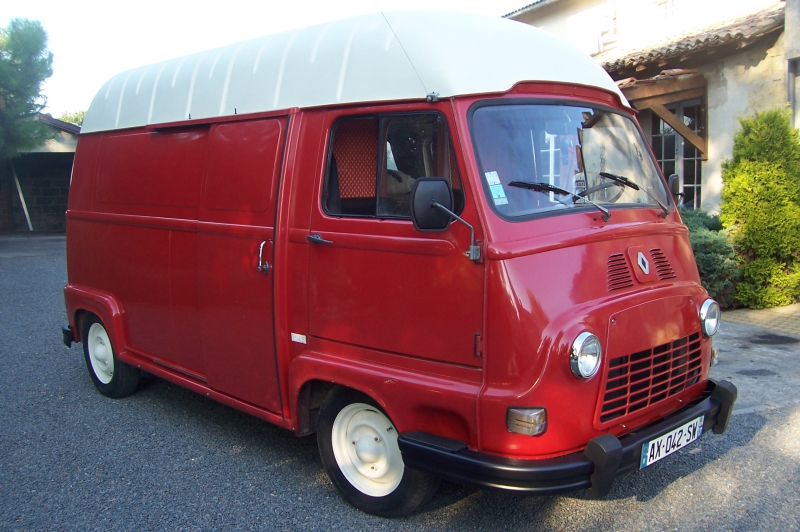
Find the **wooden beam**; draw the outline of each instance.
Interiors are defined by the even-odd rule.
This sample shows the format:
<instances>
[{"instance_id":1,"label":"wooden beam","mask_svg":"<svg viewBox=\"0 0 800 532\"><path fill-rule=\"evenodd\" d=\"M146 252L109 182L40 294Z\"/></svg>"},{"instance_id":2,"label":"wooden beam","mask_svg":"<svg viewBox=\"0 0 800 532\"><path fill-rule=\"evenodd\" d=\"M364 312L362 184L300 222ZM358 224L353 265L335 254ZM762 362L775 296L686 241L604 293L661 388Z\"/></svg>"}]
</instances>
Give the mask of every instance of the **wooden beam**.
<instances>
[{"instance_id":1,"label":"wooden beam","mask_svg":"<svg viewBox=\"0 0 800 532\"><path fill-rule=\"evenodd\" d=\"M635 86L622 90L628 100L637 100L677 92L706 87L706 81L703 75L698 73L686 74L673 78L667 78L645 83L641 83Z\"/></svg>"},{"instance_id":2,"label":"wooden beam","mask_svg":"<svg viewBox=\"0 0 800 532\"><path fill-rule=\"evenodd\" d=\"M654 104L666 105L672 103L704 97L705 92L705 88L697 88L688 90L640 99L632 99L628 98L629 102L639 110L649 109Z\"/></svg>"},{"instance_id":3,"label":"wooden beam","mask_svg":"<svg viewBox=\"0 0 800 532\"><path fill-rule=\"evenodd\" d=\"M701 160L708 160L706 141L689 128L670 111L660 104L651 104L650 110L660 117L663 121L668 123L675 131L701 152Z\"/></svg>"}]
</instances>

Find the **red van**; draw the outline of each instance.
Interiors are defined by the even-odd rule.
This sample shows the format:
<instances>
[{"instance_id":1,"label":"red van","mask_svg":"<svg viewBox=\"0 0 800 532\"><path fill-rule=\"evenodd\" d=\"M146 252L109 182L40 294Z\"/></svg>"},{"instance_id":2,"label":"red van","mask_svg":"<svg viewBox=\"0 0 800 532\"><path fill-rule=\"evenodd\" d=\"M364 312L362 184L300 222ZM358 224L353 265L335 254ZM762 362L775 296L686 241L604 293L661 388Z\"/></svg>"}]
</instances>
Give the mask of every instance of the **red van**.
<instances>
[{"instance_id":1,"label":"red van","mask_svg":"<svg viewBox=\"0 0 800 532\"><path fill-rule=\"evenodd\" d=\"M393 13L369 15L258 39L125 72L108 81L88 110L76 153L68 209L65 343L82 342L89 374L100 393L116 399L134 392L143 370L302 435L316 434L324 467L345 500L367 512L390 517L414 512L432 496L442 478L473 486L539 495L586 489L592 498L607 495L616 476L647 466L693 442L704 432L726 430L736 396L733 384L708 380L720 309L701 286L685 226L632 110L605 71L570 45L518 22L451 13Z\"/></svg>"}]
</instances>

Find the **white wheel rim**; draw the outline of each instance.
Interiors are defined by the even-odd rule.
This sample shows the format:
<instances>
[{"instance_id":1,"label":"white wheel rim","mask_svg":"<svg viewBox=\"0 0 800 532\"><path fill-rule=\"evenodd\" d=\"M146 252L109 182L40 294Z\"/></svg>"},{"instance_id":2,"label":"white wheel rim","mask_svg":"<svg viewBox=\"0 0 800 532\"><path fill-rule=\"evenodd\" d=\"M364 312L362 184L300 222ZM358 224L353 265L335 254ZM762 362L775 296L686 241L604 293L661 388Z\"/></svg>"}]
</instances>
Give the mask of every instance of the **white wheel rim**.
<instances>
[{"instance_id":1,"label":"white wheel rim","mask_svg":"<svg viewBox=\"0 0 800 532\"><path fill-rule=\"evenodd\" d=\"M397 432L389 419L374 407L361 403L354 403L341 410L334 421L332 429L332 444L333 452L340 470L352 485L364 494L375 497L385 496L393 492L401 481L404 467L397 441Z\"/></svg>"},{"instance_id":2,"label":"white wheel rim","mask_svg":"<svg viewBox=\"0 0 800 532\"><path fill-rule=\"evenodd\" d=\"M89 329L87 341L90 362L95 375L100 382L104 384L110 383L112 379L114 370L114 362L113 353L110 340L104 327L98 323L93 323Z\"/></svg>"}]
</instances>

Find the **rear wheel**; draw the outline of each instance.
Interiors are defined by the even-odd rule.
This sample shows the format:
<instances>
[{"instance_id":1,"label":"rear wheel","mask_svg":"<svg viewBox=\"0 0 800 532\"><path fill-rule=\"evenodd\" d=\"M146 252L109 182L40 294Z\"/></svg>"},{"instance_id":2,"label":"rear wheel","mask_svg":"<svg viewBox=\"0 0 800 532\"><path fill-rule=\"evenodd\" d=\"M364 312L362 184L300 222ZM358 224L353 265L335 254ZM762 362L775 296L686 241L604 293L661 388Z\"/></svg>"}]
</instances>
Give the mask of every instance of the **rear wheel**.
<instances>
[{"instance_id":1,"label":"rear wheel","mask_svg":"<svg viewBox=\"0 0 800 532\"><path fill-rule=\"evenodd\" d=\"M111 398L119 398L129 395L135 391L138 385L140 374L140 370L118 360L105 327L99 318L91 314L84 322L82 339L86 364L93 382L100 393Z\"/></svg>"},{"instance_id":2,"label":"rear wheel","mask_svg":"<svg viewBox=\"0 0 800 532\"><path fill-rule=\"evenodd\" d=\"M334 388L328 395L319 412L318 433L318 444L322 461L328 475L341 494L350 504L365 512L386 517L396 517L410 514L416 511L434 495L441 481L417 471L405 468L397 442L397 432L390 419L371 398L358 392L344 388Z\"/></svg>"}]
</instances>

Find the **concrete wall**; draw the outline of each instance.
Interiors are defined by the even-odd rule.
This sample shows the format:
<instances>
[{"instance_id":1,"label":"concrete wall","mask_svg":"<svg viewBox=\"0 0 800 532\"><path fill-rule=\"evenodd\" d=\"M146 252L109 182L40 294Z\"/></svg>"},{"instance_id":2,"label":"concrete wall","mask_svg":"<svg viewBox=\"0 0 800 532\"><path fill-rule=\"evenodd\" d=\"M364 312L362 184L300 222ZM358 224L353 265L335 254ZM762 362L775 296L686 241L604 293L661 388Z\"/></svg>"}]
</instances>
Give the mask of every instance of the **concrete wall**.
<instances>
[{"instance_id":1,"label":"concrete wall","mask_svg":"<svg viewBox=\"0 0 800 532\"><path fill-rule=\"evenodd\" d=\"M597 53L600 33L610 25L608 17L612 12L609 8L608 0L561 0L539 8L532 12L513 17L514 20L538 27L549 33L568 41L587 54Z\"/></svg>"},{"instance_id":2,"label":"concrete wall","mask_svg":"<svg viewBox=\"0 0 800 532\"><path fill-rule=\"evenodd\" d=\"M712 212L719 212L722 186L721 167L723 161L732 157L733 135L741 128L739 118L751 115L755 112L786 106L786 91L787 63L784 53L784 37L782 33L777 37L772 37L748 48L741 53L729 56L720 61L698 68L707 79L708 117L708 161L703 163L702 206Z\"/></svg>"},{"instance_id":3,"label":"concrete wall","mask_svg":"<svg viewBox=\"0 0 800 532\"><path fill-rule=\"evenodd\" d=\"M786 0L785 13L785 29L786 27L785 42L786 56L790 63L789 74L790 78L787 82L787 89L790 94L790 103L791 103L795 127L800 129L800 0Z\"/></svg>"},{"instance_id":4,"label":"concrete wall","mask_svg":"<svg viewBox=\"0 0 800 532\"><path fill-rule=\"evenodd\" d=\"M66 212L72 164L74 157L74 153L37 153L23 155L13 160L14 167L17 173L34 230L38 232L66 232ZM29 231L23 208L12 175L10 161L0 161L0 232L25 232Z\"/></svg>"},{"instance_id":5,"label":"concrete wall","mask_svg":"<svg viewBox=\"0 0 800 532\"><path fill-rule=\"evenodd\" d=\"M786 0L785 5L786 50L786 56L790 59L800 59L800 0Z\"/></svg>"}]
</instances>

